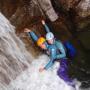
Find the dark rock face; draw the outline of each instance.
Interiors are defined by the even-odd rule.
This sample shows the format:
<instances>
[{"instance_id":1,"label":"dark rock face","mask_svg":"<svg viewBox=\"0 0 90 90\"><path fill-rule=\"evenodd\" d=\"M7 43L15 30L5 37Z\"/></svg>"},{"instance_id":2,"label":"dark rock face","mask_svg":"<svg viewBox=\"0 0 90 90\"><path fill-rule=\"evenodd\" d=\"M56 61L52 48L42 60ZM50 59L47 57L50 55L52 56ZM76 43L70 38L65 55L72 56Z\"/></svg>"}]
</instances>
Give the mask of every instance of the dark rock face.
<instances>
[{"instance_id":1,"label":"dark rock face","mask_svg":"<svg viewBox=\"0 0 90 90\"><path fill-rule=\"evenodd\" d=\"M41 24L41 20L44 19L45 19L52 32L54 32L55 36L63 41L65 41L70 40L74 45L77 48L78 54L73 61L71 66L72 66L73 69L70 71L72 71L71 75L76 77L80 80L83 81L87 80L89 82L86 77L90 80L90 76L89 78L90 72L90 65L89 67L90 62L89 59L90 59L89 55L90 55L90 18L90 0L1 0L0 3L0 9L3 14L9 19L14 26L16 26L16 32L26 44L26 46L29 51L32 50L35 55L37 56L39 51L39 49L37 48L35 48L34 44L31 39L30 41L28 38L23 32L23 29L26 27L33 29L39 36L45 34L43 26ZM74 70L77 72L73 73L73 71ZM36 50L37 52L37 53L35 52ZM80 77L81 75L82 77L82 78ZM35 49L32 49L33 48Z\"/></svg>"},{"instance_id":2,"label":"dark rock face","mask_svg":"<svg viewBox=\"0 0 90 90\"><path fill-rule=\"evenodd\" d=\"M0 10L6 17L10 18L15 12L19 4L18 5L19 1L17 0L12 1L14 0L1 0L0 3Z\"/></svg>"}]
</instances>

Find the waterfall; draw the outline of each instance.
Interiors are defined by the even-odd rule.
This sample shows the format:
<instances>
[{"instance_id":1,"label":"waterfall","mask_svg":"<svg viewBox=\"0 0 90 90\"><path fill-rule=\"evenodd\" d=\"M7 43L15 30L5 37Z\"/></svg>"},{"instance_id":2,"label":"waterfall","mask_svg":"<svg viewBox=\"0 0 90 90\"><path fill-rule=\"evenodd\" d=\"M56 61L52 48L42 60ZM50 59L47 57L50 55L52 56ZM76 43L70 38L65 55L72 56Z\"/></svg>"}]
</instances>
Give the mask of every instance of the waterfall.
<instances>
[{"instance_id":1,"label":"waterfall","mask_svg":"<svg viewBox=\"0 0 90 90\"><path fill-rule=\"evenodd\" d=\"M9 21L0 13L0 90L80 90L78 85L80 84L76 83L76 89L66 84L63 80L59 78L57 74L57 70L59 66L59 64L60 63L56 62L53 67L46 71L44 71L41 73L40 74L39 69L42 65L43 66L48 62L49 58L48 56L44 55L39 56L37 59L34 59L27 51L24 44L15 34L15 27L11 25Z\"/></svg>"},{"instance_id":2,"label":"waterfall","mask_svg":"<svg viewBox=\"0 0 90 90\"><path fill-rule=\"evenodd\" d=\"M9 21L0 13L0 87L3 87L7 85L13 80L23 71L29 66L31 61L33 57L26 51L25 46L21 40L16 36L15 31L15 27L11 25Z\"/></svg>"}]
</instances>

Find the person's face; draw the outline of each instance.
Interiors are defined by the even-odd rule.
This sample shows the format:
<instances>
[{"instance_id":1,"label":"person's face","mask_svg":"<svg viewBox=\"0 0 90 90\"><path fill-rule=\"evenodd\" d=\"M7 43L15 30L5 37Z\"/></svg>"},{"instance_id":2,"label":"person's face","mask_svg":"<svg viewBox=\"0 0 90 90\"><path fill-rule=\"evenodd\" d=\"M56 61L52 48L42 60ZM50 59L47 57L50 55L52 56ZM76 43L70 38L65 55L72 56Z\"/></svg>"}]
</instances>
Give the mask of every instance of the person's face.
<instances>
[{"instance_id":1,"label":"person's face","mask_svg":"<svg viewBox=\"0 0 90 90\"><path fill-rule=\"evenodd\" d=\"M50 44L53 44L54 43L54 39L50 39L52 40L48 40L49 45Z\"/></svg>"},{"instance_id":2,"label":"person's face","mask_svg":"<svg viewBox=\"0 0 90 90\"><path fill-rule=\"evenodd\" d=\"M45 43L44 43L40 45L40 48L44 49L45 51L47 48Z\"/></svg>"}]
</instances>

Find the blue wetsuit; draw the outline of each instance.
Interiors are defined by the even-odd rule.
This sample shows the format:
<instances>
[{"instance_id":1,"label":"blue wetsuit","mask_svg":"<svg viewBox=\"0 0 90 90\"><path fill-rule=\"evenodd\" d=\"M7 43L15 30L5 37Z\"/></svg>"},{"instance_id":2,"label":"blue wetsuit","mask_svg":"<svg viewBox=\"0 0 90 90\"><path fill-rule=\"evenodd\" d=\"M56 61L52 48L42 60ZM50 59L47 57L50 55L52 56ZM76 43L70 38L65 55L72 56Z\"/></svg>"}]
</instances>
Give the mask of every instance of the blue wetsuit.
<instances>
[{"instance_id":1,"label":"blue wetsuit","mask_svg":"<svg viewBox=\"0 0 90 90\"><path fill-rule=\"evenodd\" d=\"M60 42L56 41L55 40L54 44L48 46L48 50L50 53L50 60L46 66L45 65L45 69L47 69L53 65L54 63L54 61L59 60L63 58L66 59L66 55L65 50L63 44L59 41Z\"/></svg>"},{"instance_id":2,"label":"blue wetsuit","mask_svg":"<svg viewBox=\"0 0 90 90\"><path fill-rule=\"evenodd\" d=\"M28 33L28 36L31 36L34 41L36 42L38 40L38 36L32 31Z\"/></svg>"}]
</instances>

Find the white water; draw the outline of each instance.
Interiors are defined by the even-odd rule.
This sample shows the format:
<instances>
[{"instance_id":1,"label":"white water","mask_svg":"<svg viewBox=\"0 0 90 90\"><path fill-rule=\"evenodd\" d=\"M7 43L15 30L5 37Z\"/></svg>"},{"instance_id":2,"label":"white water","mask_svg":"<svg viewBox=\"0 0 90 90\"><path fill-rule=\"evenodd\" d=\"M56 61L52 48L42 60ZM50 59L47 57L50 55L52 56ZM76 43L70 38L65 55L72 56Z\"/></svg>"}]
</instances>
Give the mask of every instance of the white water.
<instances>
[{"instance_id":1,"label":"white water","mask_svg":"<svg viewBox=\"0 0 90 90\"><path fill-rule=\"evenodd\" d=\"M47 56L43 55L38 58L39 59L33 60L33 59L31 55L27 52L23 43L19 38L15 35L14 28L6 18L0 13L0 90L75 90L74 88L73 88L69 86L61 79L57 76L57 72L56 74L59 65L58 62L51 68L48 70L41 73L38 71L40 67L45 65L47 62L49 58ZM23 70L24 66L25 64L28 68L27 70ZM79 85L77 82L76 84L77 90L80 90L78 86ZM32 63L29 62L32 61ZM16 77L18 78L15 78Z\"/></svg>"},{"instance_id":2,"label":"white water","mask_svg":"<svg viewBox=\"0 0 90 90\"><path fill-rule=\"evenodd\" d=\"M33 59L31 55L27 52L25 46L21 40L15 35L15 27L13 27L7 19L0 13L0 90L6 86L11 82L23 71L29 66L32 59Z\"/></svg>"},{"instance_id":3,"label":"white water","mask_svg":"<svg viewBox=\"0 0 90 90\"><path fill-rule=\"evenodd\" d=\"M43 55L41 56L36 60L33 61L28 70L22 73L23 74L19 76L16 80L12 82L8 88L8 90L75 90L75 89L69 86L62 80L58 77L56 72L58 68L59 64L58 62L56 63L55 64L52 68L47 71L43 71L41 74L39 71L40 66L44 66L48 60L49 58L47 56ZM79 90L78 87L77 90Z\"/></svg>"}]
</instances>

